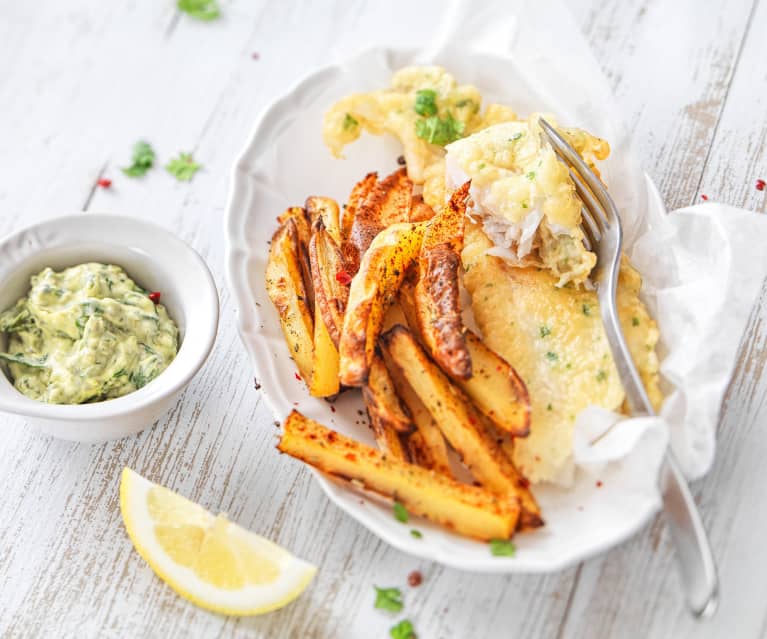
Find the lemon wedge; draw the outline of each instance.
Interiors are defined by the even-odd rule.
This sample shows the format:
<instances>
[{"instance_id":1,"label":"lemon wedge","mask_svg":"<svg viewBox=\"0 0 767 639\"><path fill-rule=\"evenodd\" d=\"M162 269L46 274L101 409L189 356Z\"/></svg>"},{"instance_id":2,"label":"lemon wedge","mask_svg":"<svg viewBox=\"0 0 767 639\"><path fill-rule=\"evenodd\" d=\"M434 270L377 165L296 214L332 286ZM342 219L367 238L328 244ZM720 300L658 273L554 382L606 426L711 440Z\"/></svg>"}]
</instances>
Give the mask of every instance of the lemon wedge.
<instances>
[{"instance_id":1,"label":"lemon wedge","mask_svg":"<svg viewBox=\"0 0 767 639\"><path fill-rule=\"evenodd\" d=\"M123 520L128 534L135 548L159 577L179 594L201 607L219 613L233 615L257 615L280 608L297 598L305 589L316 573L314 566L296 557L272 542L242 528L231 522L223 515L214 516L203 508L166 488L153 483L126 467L122 473L120 488L120 503Z\"/></svg>"}]
</instances>

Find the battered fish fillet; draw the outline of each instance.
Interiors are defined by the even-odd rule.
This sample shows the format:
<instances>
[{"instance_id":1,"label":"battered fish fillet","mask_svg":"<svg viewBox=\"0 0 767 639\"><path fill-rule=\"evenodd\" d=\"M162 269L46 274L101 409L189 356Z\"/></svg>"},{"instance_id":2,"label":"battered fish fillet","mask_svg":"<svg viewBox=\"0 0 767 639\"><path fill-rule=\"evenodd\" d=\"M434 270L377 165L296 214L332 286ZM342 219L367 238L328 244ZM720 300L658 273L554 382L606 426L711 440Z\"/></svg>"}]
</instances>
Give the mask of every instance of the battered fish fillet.
<instances>
[{"instance_id":1,"label":"battered fish fillet","mask_svg":"<svg viewBox=\"0 0 767 639\"><path fill-rule=\"evenodd\" d=\"M532 405L530 436L514 440L514 461L521 472L532 482L552 482L567 484L572 481L572 438L574 422L579 412L591 404L618 411L624 403L624 395L602 326L596 293L574 287L557 288L557 278L548 271L532 267L522 268L509 266L502 259L484 254L493 245L477 224L467 224L462 259L465 271L464 284L471 296L474 317L488 346L503 356L518 372L527 385ZM631 352L652 402L657 408L663 400L659 386L658 361L655 349L659 336L657 326L638 297L642 279L625 258L622 263L617 296L619 316Z\"/></svg>"}]
</instances>

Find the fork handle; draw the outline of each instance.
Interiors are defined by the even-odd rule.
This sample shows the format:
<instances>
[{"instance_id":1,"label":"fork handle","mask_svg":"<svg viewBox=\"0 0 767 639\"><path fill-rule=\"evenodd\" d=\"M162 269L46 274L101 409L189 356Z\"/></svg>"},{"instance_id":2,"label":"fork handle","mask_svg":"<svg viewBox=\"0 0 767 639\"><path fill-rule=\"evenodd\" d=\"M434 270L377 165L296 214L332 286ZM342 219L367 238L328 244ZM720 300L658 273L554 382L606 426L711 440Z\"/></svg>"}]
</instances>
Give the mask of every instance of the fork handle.
<instances>
[{"instance_id":1,"label":"fork handle","mask_svg":"<svg viewBox=\"0 0 767 639\"><path fill-rule=\"evenodd\" d=\"M698 509L686 480L679 467L673 453L669 450L666 455L661 474L660 485L663 498L665 516L674 544L689 608L696 617L709 617L714 614L718 603L718 581L714 559Z\"/></svg>"},{"instance_id":2,"label":"fork handle","mask_svg":"<svg viewBox=\"0 0 767 639\"><path fill-rule=\"evenodd\" d=\"M671 533L679 565L688 606L696 617L709 617L715 612L718 601L718 580L712 551L698 509L686 480L670 448L666 453L660 477L660 488L663 500L665 517ZM624 389L631 414L638 415L654 415L655 413L625 341L617 315L606 303L602 308L602 319ZM607 283L612 287L613 300L616 281Z\"/></svg>"}]
</instances>

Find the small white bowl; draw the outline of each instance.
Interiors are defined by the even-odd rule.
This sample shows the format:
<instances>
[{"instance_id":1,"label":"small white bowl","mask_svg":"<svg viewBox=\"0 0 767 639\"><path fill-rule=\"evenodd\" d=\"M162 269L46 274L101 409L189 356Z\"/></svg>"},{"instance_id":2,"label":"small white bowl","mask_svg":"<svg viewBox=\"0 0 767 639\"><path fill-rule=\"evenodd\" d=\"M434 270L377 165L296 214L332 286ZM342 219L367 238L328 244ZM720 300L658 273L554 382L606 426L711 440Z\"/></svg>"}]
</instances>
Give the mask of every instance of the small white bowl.
<instances>
[{"instance_id":1,"label":"small white bowl","mask_svg":"<svg viewBox=\"0 0 767 639\"><path fill-rule=\"evenodd\" d=\"M139 390L119 398L91 404L73 405L53 405L27 398L13 387L4 365L0 374L0 410L24 416L32 426L57 438L83 442L92 442L120 438L140 431L153 424L172 404L179 393L199 370L210 352L217 332L219 307L217 291L211 273L203 260L194 250L168 231L154 224L130 217L95 213L85 213L59 217L34 225L0 240L0 311L9 308L29 292L31 276L48 267L58 270L88 262L99 262L121 266L137 283L148 290L161 292L161 301L180 329L180 347L176 358L157 378ZM7 346L7 335L0 333L0 352Z\"/></svg>"}]
</instances>

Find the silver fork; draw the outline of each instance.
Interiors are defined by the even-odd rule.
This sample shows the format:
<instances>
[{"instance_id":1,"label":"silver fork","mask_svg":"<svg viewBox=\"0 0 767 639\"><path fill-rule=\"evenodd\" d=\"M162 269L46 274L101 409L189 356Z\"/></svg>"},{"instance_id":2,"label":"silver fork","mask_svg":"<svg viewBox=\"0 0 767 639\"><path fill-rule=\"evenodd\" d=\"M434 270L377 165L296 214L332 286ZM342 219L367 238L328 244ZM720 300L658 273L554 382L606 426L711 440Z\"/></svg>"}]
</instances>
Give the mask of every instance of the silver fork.
<instances>
[{"instance_id":1,"label":"silver fork","mask_svg":"<svg viewBox=\"0 0 767 639\"><path fill-rule=\"evenodd\" d=\"M582 215L586 246L597 254L597 262L592 274L596 287L605 331L632 415L656 415L632 359L622 332L617 312L616 295L622 244L622 230L617 208L601 182L579 155L550 124L541 118L539 122L557 155L569 168L570 176L583 203ZM660 485L667 522L671 533L679 563L688 606L695 616L708 617L715 612L718 600L718 583L716 567L706 532L692 494L672 452L668 450L661 470Z\"/></svg>"}]
</instances>

